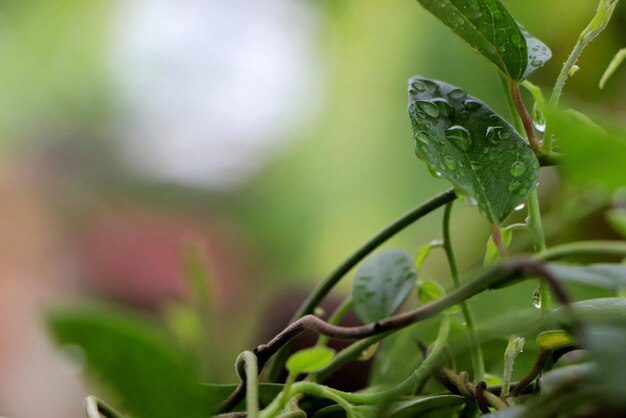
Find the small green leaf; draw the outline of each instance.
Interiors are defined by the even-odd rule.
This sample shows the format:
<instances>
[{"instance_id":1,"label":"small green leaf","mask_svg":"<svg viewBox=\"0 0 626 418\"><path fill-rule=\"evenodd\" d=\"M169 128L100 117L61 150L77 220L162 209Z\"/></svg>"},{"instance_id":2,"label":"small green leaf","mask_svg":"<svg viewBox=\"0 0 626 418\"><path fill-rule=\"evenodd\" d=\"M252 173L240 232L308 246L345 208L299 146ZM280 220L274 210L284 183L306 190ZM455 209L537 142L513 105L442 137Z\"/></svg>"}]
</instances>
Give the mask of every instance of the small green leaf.
<instances>
[{"instance_id":1,"label":"small green leaf","mask_svg":"<svg viewBox=\"0 0 626 418\"><path fill-rule=\"evenodd\" d=\"M458 407L465 404L465 400L463 397L456 395L433 395L431 396L426 396L411 400L396 403L393 407L391 417L394 418L410 418L422 416L424 414L431 411L436 410L440 412L447 411L452 416L449 409Z\"/></svg>"},{"instance_id":2,"label":"small green leaf","mask_svg":"<svg viewBox=\"0 0 626 418\"><path fill-rule=\"evenodd\" d=\"M286 368L291 374L312 373L319 371L328 365L334 357L335 351L326 347L320 346L299 351L290 356L286 363Z\"/></svg>"},{"instance_id":3,"label":"small green leaf","mask_svg":"<svg viewBox=\"0 0 626 418\"><path fill-rule=\"evenodd\" d=\"M493 235L489 237L487 243L486 252L484 257L483 264L485 267L491 265L497 261L501 258L500 253L493 239ZM500 229L502 241L507 249L512 241L513 231L506 229Z\"/></svg>"},{"instance_id":4,"label":"small green leaf","mask_svg":"<svg viewBox=\"0 0 626 418\"><path fill-rule=\"evenodd\" d=\"M459 194L478 205L491 224L500 225L536 186L539 163L531 148L512 126L481 101L468 95L462 90L449 84L414 76L409 82L409 114L412 123L416 155L452 183Z\"/></svg>"},{"instance_id":5,"label":"small green leaf","mask_svg":"<svg viewBox=\"0 0 626 418\"><path fill-rule=\"evenodd\" d=\"M556 350L560 348L576 345L576 341L570 334L565 331L559 330L554 330L550 331L545 331L539 334L536 338L536 342L539 347L540 348L545 351L552 351Z\"/></svg>"},{"instance_id":6,"label":"small green leaf","mask_svg":"<svg viewBox=\"0 0 626 418\"><path fill-rule=\"evenodd\" d=\"M562 112L555 112L550 119L557 134L558 144L563 152L562 163L559 167L564 177L572 183L581 187L595 186L611 192L626 186L626 170L624 170L624 161L626 161L626 132L618 130L612 130L607 133L605 130L581 120L573 115Z\"/></svg>"},{"instance_id":7,"label":"small green leaf","mask_svg":"<svg viewBox=\"0 0 626 418\"><path fill-rule=\"evenodd\" d=\"M559 279L566 282L587 285L609 289L618 289L626 286L626 265L622 264L595 264L582 266L553 263L548 263L546 266L550 272Z\"/></svg>"},{"instance_id":8,"label":"small green leaf","mask_svg":"<svg viewBox=\"0 0 626 418\"><path fill-rule=\"evenodd\" d=\"M406 299L413 289L417 275L411 256L402 251L392 249L379 252L367 258L361 265L357 271L353 283L353 291L354 309L359 319L366 323L374 322L386 318L395 312Z\"/></svg>"},{"instance_id":9,"label":"small green leaf","mask_svg":"<svg viewBox=\"0 0 626 418\"><path fill-rule=\"evenodd\" d=\"M177 348L162 330L146 319L136 313L115 308L92 308L69 309L55 312L48 316L48 328L59 344L80 346L84 352L87 369L105 385L117 399L121 407L137 418L167 418L175 416L196 417L205 417L214 412L218 405L205 404L198 383L198 377L191 358Z\"/></svg>"},{"instance_id":10,"label":"small green leaf","mask_svg":"<svg viewBox=\"0 0 626 418\"><path fill-rule=\"evenodd\" d=\"M418 0L420 4L439 19L480 54L487 59L509 78L518 81L525 79L542 66L551 58L551 52L547 46L537 39L533 37L521 27L498 0Z\"/></svg>"}]
</instances>

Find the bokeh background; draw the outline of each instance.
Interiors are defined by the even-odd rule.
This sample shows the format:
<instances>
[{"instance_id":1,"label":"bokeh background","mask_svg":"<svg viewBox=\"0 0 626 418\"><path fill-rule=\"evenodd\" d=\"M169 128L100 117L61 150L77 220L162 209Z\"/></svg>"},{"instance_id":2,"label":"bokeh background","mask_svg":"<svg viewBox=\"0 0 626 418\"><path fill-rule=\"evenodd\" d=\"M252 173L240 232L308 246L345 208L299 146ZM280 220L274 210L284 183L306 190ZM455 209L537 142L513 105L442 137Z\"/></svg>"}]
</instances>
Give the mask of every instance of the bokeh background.
<instances>
[{"instance_id":1,"label":"bokeh background","mask_svg":"<svg viewBox=\"0 0 626 418\"><path fill-rule=\"evenodd\" d=\"M191 246L201 251L211 273L212 335L219 336L219 349L212 352L211 381L233 382L232 362L238 352L261 341L263 315L289 315L295 301L363 241L410 208L447 187L445 181L434 179L413 154L410 125L406 113L406 80L416 73L459 85L507 115L499 82L490 66L413 1L333 0L116 0L6 0L0 4L0 415L19 418L82 417L82 398L95 390L93 382L80 376L80 365L70 361L49 339L43 321L46 310L76 300L106 300L159 316L173 304L188 297L180 261L181 248ZM602 92L597 82L615 52L626 45L626 8L622 2L610 27L583 55L579 71L567 85L565 102L593 116L624 120L626 70L619 71ZM555 58L532 79L548 93L564 59L595 10L596 0L503 1L528 30L551 46ZM489 228L473 208L456 205L454 216L455 243L463 269L470 269L481 259ZM587 231L577 224L575 207L564 213L555 189L559 177L545 169L540 192L552 230L570 226L566 235L602 233L602 224ZM388 244L411 252L440 235L439 213L405 231ZM440 255L432 256L422 274L446 283L449 275ZM517 292L499 302L530 304L530 294ZM350 290L347 279L337 294ZM561 208L559 217L548 213Z\"/></svg>"}]
</instances>

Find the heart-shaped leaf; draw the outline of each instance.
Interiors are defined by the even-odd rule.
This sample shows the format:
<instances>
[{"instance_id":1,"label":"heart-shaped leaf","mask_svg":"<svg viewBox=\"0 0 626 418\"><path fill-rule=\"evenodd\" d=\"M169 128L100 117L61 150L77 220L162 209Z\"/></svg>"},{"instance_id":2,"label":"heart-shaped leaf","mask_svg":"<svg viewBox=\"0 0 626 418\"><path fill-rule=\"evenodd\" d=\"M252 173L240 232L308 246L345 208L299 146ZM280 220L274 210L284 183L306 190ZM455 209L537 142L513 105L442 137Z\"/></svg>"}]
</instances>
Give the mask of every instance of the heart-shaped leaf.
<instances>
[{"instance_id":1,"label":"heart-shaped leaf","mask_svg":"<svg viewBox=\"0 0 626 418\"><path fill-rule=\"evenodd\" d=\"M414 76L409 82L409 114L414 132L415 150L418 157L426 161L433 170L453 183L457 192L478 206L492 224L499 225L527 196L535 188L539 169L539 163L531 148L512 126L481 101L468 95L465 91L449 84Z\"/></svg>"},{"instance_id":2,"label":"heart-shaped leaf","mask_svg":"<svg viewBox=\"0 0 626 418\"><path fill-rule=\"evenodd\" d=\"M498 0L418 0L421 5L438 18L474 49L492 63L504 74L511 79L518 81L526 78L543 65L551 58L551 50L539 40L533 37L522 27L515 20Z\"/></svg>"},{"instance_id":3,"label":"heart-shaped leaf","mask_svg":"<svg viewBox=\"0 0 626 418\"><path fill-rule=\"evenodd\" d=\"M417 275L412 258L403 251L391 249L382 251L367 258L361 265L357 271L353 283L353 291L354 309L359 319L366 323L374 322L385 318L394 313L406 299L413 289Z\"/></svg>"},{"instance_id":4,"label":"heart-shaped leaf","mask_svg":"<svg viewBox=\"0 0 626 418\"><path fill-rule=\"evenodd\" d=\"M622 264L613 264L609 263L603 264L595 264L583 266L554 263L549 263L546 267L558 278L566 282L581 284L610 289L618 289L626 286L626 265Z\"/></svg>"},{"instance_id":5,"label":"heart-shaped leaf","mask_svg":"<svg viewBox=\"0 0 626 418\"><path fill-rule=\"evenodd\" d=\"M314 373L324 368L331 362L334 357L335 351L329 348L323 346L319 346L299 351L290 356L286 363L286 367L289 372L296 375L302 373Z\"/></svg>"}]
</instances>

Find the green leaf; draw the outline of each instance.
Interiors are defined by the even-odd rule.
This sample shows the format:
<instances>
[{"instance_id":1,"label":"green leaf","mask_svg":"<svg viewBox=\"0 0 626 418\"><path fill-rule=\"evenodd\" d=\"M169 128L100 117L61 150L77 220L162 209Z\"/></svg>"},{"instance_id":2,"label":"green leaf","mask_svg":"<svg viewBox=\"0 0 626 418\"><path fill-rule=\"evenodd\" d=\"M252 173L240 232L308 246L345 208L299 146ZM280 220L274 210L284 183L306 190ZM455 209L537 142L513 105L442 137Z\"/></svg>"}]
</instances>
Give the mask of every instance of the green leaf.
<instances>
[{"instance_id":1,"label":"green leaf","mask_svg":"<svg viewBox=\"0 0 626 418\"><path fill-rule=\"evenodd\" d=\"M557 134L558 144L563 152L562 164L559 166L564 177L572 183L581 187L595 186L611 192L626 186L626 170L624 170L624 161L626 161L626 132L618 130L613 130L608 133L603 129L588 123L573 115L563 112L553 113L550 120Z\"/></svg>"},{"instance_id":2,"label":"green leaf","mask_svg":"<svg viewBox=\"0 0 626 418\"><path fill-rule=\"evenodd\" d=\"M453 184L459 193L471 202L475 202L493 225L500 225L536 186L539 163L530 147L511 125L481 101L466 94L463 90L443 82L414 77L409 83L409 114L413 127L416 155Z\"/></svg>"},{"instance_id":3,"label":"green leaf","mask_svg":"<svg viewBox=\"0 0 626 418\"><path fill-rule=\"evenodd\" d=\"M548 263L546 266L549 271L559 279L566 282L587 285L609 289L618 289L626 286L626 265L622 264L595 264L582 266L554 263Z\"/></svg>"},{"instance_id":4,"label":"green leaf","mask_svg":"<svg viewBox=\"0 0 626 418\"><path fill-rule=\"evenodd\" d=\"M286 367L289 372L296 375L302 373L314 373L324 368L331 362L334 357L335 351L329 348L323 346L319 346L299 351L290 356L286 363Z\"/></svg>"},{"instance_id":5,"label":"green leaf","mask_svg":"<svg viewBox=\"0 0 626 418\"><path fill-rule=\"evenodd\" d=\"M382 251L369 257L361 264L354 277L352 294L354 302L354 310L358 317L365 323L374 322L386 318L395 312L406 299L413 289L417 275L413 261L409 255L402 251L390 249Z\"/></svg>"},{"instance_id":6,"label":"green leaf","mask_svg":"<svg viewBox=\"0 0 626 418\"><path fill-rule=\"evenodd\" d=\"M576 319L588 323L613 323L626 325L626 298L602 298L592 299L576 302L570 305ZM550 312L543 320L541 330L561 329L564 325L570 323L571 316L568 310L564 307L560 307Z\"/></svg>"},{"instance_id":7,"label":"green leaf","mask_svg":"<svg viewBox=\"0 0 626 418\"><path fill-rule=\"evenodd\" d=\"M572 346L576 344L575 339L568 333L564 331L560 330L553 330L551 331L546 331L539 334L536 338L536 342L539 347L540 348L545 351L552 351L556 350L560 348Z\"/></svg>"},{"instance_id":8,"label":"green leaf","mask_svg":"<svg viewBox=\"0 0 626 418\"><path fill-rule=\"evenodd\" d=\"M491 265L497 261L501 258L500 253L493 239L493 235L491 235L488 240L484 257L483 264L485 267ZM513 231L508 229L500 229L502 241L507 249L512 241Z\"/></svg>"},{"instance_id":9,"label":"green leaf","mask_svg":"<svg viewBox=\"0 0 626 418\"><path fill-rule=\"evenodd\" d=\"M61 310L48 315L48 328L58 343L64 345L77 345L84 351L87 370L101 381L117 399L121 407L137 418L166 418L174 416L197 417L205 417L214 412L218 405L204 404L197 377L192 361L171 342L170 338L150 321L135 313L112 308L97 308L93 307Z\"/></svg>"},{"instance_id":10,"label":"green leaf","mask_svg":"<svg viewBox=\"0 0 626 418\"><path fill-rule=\"evenodd\" d=\"M604 324L598 325L593 324L585 329L586 333L585 336L586 342L585 347L598 366L598 371L600 377L599 382L602 388L601 392L607 399L598 404L610 403L623 411L626 406L626 387L624 384L624 376L626 376L626 356L624 356L624 349L626 346L626 326L613 324L609 325Z\"/></svg>"},{"instance_id":11,"label":"green leaf","mask_svg":"<svg viewBox=\"0 0 626 418\"><path fill-rule=\"evenodd\" d=\"M521 27L498 0L418 0L420 4L439 19L480 54L487 59L505 75L513 80L519 81L528 77L551 58L551 52L547 46L537 39L533 37Z\"/></svg>"},{"instance_id":12,"label":"green leaf","mask_svg":"<svg viewBox=\"0 0 626 418\"><path fill-rule=\"evenodd\" d=\"M431 396L421 397L407 401L396 403L392 409L391 418L410 418L422 416L431 411L436 410L440 412L463 405L466 401L463 397L456 395L435 395ZM447 416L452 416L449 410L450 415Z\"/></svg>"}]
</instances>

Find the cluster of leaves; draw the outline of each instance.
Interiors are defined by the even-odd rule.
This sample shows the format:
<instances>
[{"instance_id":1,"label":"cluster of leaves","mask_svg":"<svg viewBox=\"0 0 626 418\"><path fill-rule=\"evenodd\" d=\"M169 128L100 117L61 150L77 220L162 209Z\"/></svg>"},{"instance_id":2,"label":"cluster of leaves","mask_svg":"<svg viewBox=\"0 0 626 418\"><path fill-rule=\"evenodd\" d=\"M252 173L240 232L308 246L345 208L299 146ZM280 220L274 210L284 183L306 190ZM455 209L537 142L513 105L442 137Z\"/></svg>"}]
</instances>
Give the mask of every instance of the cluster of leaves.
<instances>
[{"instance_id":1,"label":"cluster of leaves","mask_svg":"<svg viewBox=\"0 0 626 418\"><path fill-rule=\"evenodd\" d=\"M78 346L85 352L87 369L104 381L120 408L136 417L208 416L220 413L225 417L381 417L475 416L480 413L496 417L625 416L625 394L626 298L620 297L626 287L626 265L618 263L584 264L585 257L626 258L626 241L576 242L546 249L536 189L541 165L557 165L564 179L581 188L593 187L610 196L626 186L626 133L600 127L576 111L557 109L561 91L582 50L607 25L618 0L601 0L591 24L586 28L557 80L548 109L540 89L525 81L552 56L547 46L529 34L497 0L419 0L420 4L493 64L505 84L512 111L512 124L480 100L458 87L417 75L409 81L409 111L417 156L425 162L433 175L449 180L454 189L424 204L364 245L316 290L290 326L271 341L239 356L236 366L242 382L238 385L200 385L193 350L181 350L160 328L131 313L91 309L58 311L49 317L50 330L60 344ZM450 212L456 196L477 207L492 227L492 237L487 245L483 269L462 283L450 240ZM541 311L525 311L528 321L515 312L501 312L511 327L503 331L502 321L475 326L468 299L486 290L505 287L533 277L543 279L535 300ZM389 237L421 217L446 204L442 240L426 245L414 256L399 250L382 251L366 257ZM343 392L318 383L348 361L369 359L375 354L369 389L356 393ZM282 367L284 345L306 328L322 334L316 346L287 358L288 379L281 383L258 383L257 375L272 356L274 369ZM308 314L346 272L364 259L354 276L353 292L327 322ZM439 247L445 251L455 285L447 291L437 282L421 279L419 272L426 257ZM537 253L524 259L506 256L515 229L529 229ZM536 354L535 364L520 370L521 382L512 382L513 363L526 344L526 353ZM88 417L122 416L96 398L87 399ZM626 233L626 210L615 208L606 215L617 231ZM337 354L325 346L329 338L356 339L354 344ZM529 214L526 223L505 225L512 212L526 203ZM355 327L336 326L350 308L366 325ZM568 293L578 289L594 289L601 298L573 301ZM535 101L532 120L520 94L520 84L529 89ZM191 277L197 294L205 295L197 267ZM549 284L562 306L553 307L546 290ZM501 376L485 374L485 357L491 372L502 370ZM204 315L201 306L191 314ZM506 342L511 331L519 335Z\"/></svg>"}]
</instances>

